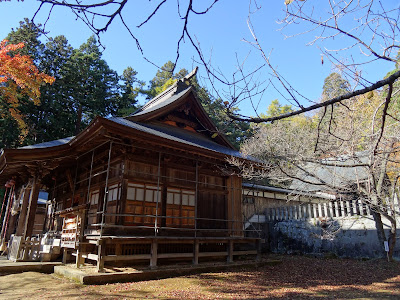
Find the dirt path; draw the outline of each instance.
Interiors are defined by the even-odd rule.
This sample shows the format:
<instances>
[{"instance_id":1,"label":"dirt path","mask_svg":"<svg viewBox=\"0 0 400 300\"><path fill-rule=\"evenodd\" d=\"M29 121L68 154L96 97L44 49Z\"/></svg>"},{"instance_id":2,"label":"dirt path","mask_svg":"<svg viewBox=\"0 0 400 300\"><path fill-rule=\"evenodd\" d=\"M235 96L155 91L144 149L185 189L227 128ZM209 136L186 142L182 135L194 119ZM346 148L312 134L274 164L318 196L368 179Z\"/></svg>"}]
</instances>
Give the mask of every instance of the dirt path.
<instances>
[{"instance_id":1,"label":"dirt path","mask_svg":"<svg viewBox=\"0 0 400 300\"><path fill-rule=\"evenodd\" d=\"M209 273L161 280L114 284L98 286L83 286L55 276L31 272L26 273L0 276L0 299L169 299L336 299L400 299L400 263L389 264L384 261L363 261L336 259L320 259L297 256L284 256L282 264L274 266L266 266L257 270L246 268L232 272Z\"/></svg>"}]
</instances>

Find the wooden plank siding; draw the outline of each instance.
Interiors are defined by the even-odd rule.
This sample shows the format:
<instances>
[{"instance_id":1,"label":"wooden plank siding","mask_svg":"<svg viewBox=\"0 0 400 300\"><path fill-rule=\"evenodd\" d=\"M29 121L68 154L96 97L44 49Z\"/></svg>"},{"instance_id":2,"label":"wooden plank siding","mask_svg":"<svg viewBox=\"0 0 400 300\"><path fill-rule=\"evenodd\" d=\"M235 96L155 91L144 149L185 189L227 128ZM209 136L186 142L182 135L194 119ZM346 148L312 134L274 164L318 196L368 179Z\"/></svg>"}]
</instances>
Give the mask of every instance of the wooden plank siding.
<instances>
[{"instance_id":1,"label":"wooden plank siding","mask_svg":"<svg viewBox=\"0 0 400 300\"><path fill-rule=\"evenodd\" d=\"M229 228L234 236L243 236L243 225L241 221L242 219L242 191L241 187L242 183L242 179L243 178L233 175L228 178L227 183L229 193L228 194L228 219L231 220Z\"/></svg>"}]
</instances>

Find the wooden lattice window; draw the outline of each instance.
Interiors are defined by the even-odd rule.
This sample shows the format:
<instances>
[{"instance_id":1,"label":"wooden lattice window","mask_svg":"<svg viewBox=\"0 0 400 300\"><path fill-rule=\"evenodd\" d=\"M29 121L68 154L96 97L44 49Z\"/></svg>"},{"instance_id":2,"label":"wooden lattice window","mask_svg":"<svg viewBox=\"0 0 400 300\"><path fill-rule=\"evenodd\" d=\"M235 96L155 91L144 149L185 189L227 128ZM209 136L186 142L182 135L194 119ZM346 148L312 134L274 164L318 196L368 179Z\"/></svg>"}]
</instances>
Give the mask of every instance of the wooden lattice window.
<instances>
[{"instance_id":1,"label":"wooden lattice window","mask_svg":"<svg viewBox=\"0 0 400 300\"><path fill-rule=\"evenodd\" d=\"M91 191L90 196L90 204L93 205L97 205L99 201L99 191L100 193L99 189L98 189Z\"/></svg>"},{"instance_id":2,"label":"wooden lattice window","mask_svg":"<svg viewBox=\"0 0 400 300\"><path fill-rule=\"evenodd\" d=\"M119 200L119 199L121 192L121 184L119 183L111 185L108 188L108 198L107 198L109 202Z\"/></svg>"},{"instance_id":3,"label":"wooden lattice window","mask_svg":"<svg viewBox=\"0 0 400 300\"><path fill-rule=\"evenodd\" d=\"M132 214L132 217L126 217L125 220L126 223L133 223L138 224L153 225L155 221L155 216L160 215L161 211L161 186L159 189L157 185L151 184L137 183L129 182L127 188L127 194L126 213ZM158 212L156 211L158 206ZM157 202L159 203L157 206Z\"/></svg>"},{"instance_id":4,"label":"wooden lattice window","mask_svg":"<svg viewBox=\"0 0 400 300\"><path fill-rule=\"evenodd\" d=\"M127 200L140 201L152 202L156 202L161 200L161 190L158 190L158 194L157 191L157 186L149 184L128 183L127 194Z\"/></svg>"},{"instance_id":5,"label":"wooden lattice window","mask_svg":"<svg viewBox=\"0 0 400 300\"><path fill-rule=\"evenodd\" d=\"M169 226L173 225L178 226L190 227L194 225L195 198L195 192L196 191L192 190L173 188L167 188L167 208L166 210L167 214L166 225ZM168 218L168 216L172 217L174 218Z\"/></svg>"}]
</instances>

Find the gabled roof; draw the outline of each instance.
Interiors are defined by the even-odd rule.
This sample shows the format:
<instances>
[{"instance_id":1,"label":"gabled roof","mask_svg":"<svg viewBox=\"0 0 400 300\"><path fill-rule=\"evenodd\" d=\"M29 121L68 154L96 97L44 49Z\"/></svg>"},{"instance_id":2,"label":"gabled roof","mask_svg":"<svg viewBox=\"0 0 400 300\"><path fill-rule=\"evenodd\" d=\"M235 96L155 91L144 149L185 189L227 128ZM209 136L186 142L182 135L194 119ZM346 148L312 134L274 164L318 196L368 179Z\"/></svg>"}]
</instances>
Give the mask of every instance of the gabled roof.
<instances>
[{"instance_id":1,"label":"gabled roof","mask_svg":"<svg viewBox=\"0 0 400 300\"><path fill-rule=\"evenodd\" d=\"M198 68L196 67L195 69L183 78L176 82L170 87L150 100L138 110L126 118L132 118L136 120L145 119L141 116L146 116L152 113L162 110L168 109L168 106L175 104L179 100L184 98L193 88L193 87L186 83L188 83L192 77L196 75Z\"/></svg>"},{"instance_id":2,"label":"gabled roof","mask_svg":"<svg viewBox=\"0 0 400 300\"><path fill-rule=\"evenodd\" d=\"M132 118L137 120L144 116L150 116L158 112L164 112L169 106L176 105L180 99L182 99L192 91L193 87L189 86L181 86L184 84L173 84L172 89L167 89L168 93L166 94L163 93L151 100L144 106L136 112L127 118ZM182 88L178 88L179 85Z\"/></svg>"},{"instance_id":3,"label":"gabled roof","mask_svg":"<svg viewBox=\"0 0 400 300\"><path fill-rule=\"evenodd\" d=\"M137 130L172 141L200 148L218 153L236 157L241 158L245 158L252 161L252 158L244 157L239 151L226 147L215 142L199 134L195 134L183 129L177 127L169 126L161 124L149 124L134 122L124 118L114 117L108 119L108 120L122 125Z\"/></svg>"},{"instance_id":4,"label":"gabled roof","mask_svg":"<svg viewBox=\"0 0 400 300\"><path fill-rule=\"evenodd\" d=\"M197 73L197 67L193 71L183 78L179 80L172 86L152 99L137 111L126 118L127 119L134 122L147 123L151 122L174 111L183 105L189 105L191 108L191 112L195 117L203 132L208 132L210 137L213 136L213 139L219 144L232 149L236 149L227 139L224 134L220 132L203 107L196 95L194 87L190 85L190 79Z\"/></svg>"}]
</instances>

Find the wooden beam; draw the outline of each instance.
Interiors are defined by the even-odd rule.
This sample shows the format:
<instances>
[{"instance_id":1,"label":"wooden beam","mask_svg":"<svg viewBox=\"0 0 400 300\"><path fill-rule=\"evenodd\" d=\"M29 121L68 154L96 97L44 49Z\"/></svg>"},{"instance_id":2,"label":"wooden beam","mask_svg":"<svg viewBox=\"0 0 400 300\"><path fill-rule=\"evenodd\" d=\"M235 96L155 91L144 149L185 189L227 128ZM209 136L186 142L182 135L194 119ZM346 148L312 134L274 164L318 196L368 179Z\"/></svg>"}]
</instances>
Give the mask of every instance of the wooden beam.
<instances>
[{"instance_id":1,"label":"wooden beam","mask_svg":"<svg viewBox=\"0 0 400 300\"><path fill-rule=\"evenodd\" d=\"M199 253L199 257L205 257L222 256L226 256L229 254L225 251L221 252L201 252Z\"/></svg>"},{"instance_id":2,"label":"wooden beam","mask_svg":"<svg viewBox=\"0 0 400 300\"><path fill-rule=\"evenodd\" d=\"M98 255L96 254L88 253L86 254L82 253L82 258L94 261L97 261L98 257Z\"/></svg>"},{"instance_id":3,"label":"wooden beam","mask_svg":"<svg viewBox=\"0 0 400 300\"><path fill-rule=\"evenodd\" d=\"M164 253L162 254L158 254L158 258L193 258L193 253Z\"/></svg>"},{"instance_id":4,"label":"wooden beam","mask_svg":"<svg viewBox=\"0 0 400 300\"><path fill-rule=\"evenodd\" d=\"M121 261L138 260L151 259L151 255L149 254L138 254L136 255L108 255L104 257L104 261Z\"/></svg>"},{"instance_id":5,"label":"wooden beam","mask_svg":"<svg viewBox=\"0 0 400 300\"><path fill-rule=\"evenodd\" d=\"M241 251L235 251L234 250L233 255L257 255L257 250L245 250Z\"/></svg>"}]
</instances>

